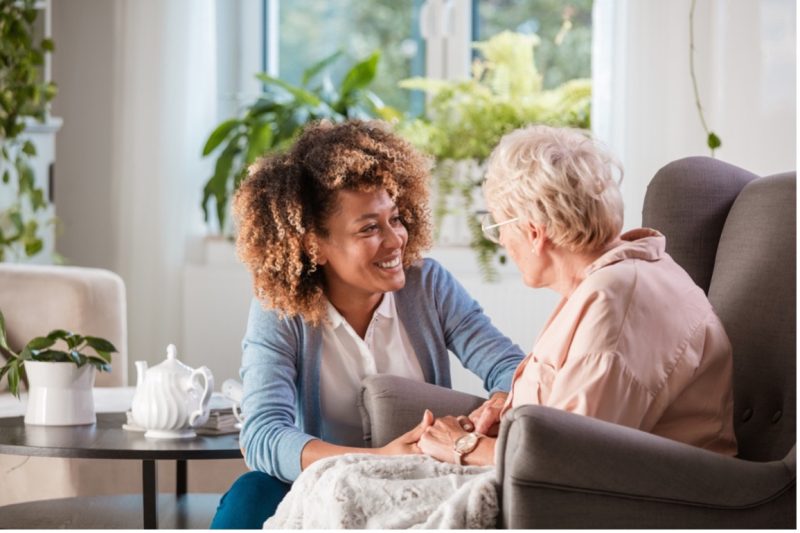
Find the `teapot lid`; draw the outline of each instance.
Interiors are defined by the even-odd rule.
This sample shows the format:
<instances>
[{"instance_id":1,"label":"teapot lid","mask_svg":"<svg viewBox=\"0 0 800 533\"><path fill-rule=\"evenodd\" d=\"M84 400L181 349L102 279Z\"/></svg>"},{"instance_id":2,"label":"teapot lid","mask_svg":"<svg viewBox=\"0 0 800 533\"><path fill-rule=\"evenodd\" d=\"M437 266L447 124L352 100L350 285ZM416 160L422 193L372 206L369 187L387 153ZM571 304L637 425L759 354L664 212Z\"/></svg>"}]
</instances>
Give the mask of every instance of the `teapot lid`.
<instances>
[{"instance_id":1,"label":"teapot lid","mask_svg":"<svg viewBox=\"0 0 800 533\"><path fill-rule=\"evenodd\" d=\"M168 373L190 374L194 370L177 359L177 350L175 344L169 344L167 347L167 359L149 369L148 372Z\"/></svg>"}]
</instances>

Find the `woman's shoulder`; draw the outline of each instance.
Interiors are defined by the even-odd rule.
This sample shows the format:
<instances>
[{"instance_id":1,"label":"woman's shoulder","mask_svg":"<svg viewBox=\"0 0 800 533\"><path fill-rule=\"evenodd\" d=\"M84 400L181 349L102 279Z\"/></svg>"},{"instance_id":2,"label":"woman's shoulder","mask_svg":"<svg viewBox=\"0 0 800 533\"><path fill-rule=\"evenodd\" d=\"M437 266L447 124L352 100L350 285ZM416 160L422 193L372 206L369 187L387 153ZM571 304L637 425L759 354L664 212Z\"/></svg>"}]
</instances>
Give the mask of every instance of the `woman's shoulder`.
<instances>
[{"instance_id":1,"label":"woman's shoulder","mask_svg":"<svg viewBox=\"0 0 800 533\"><path fill-rule=\"evenodd\" d=\"M427 257L412 264L406 271L406 283L404 287L400 292L413 293L421 291L428 292L452 285L454 280L453 276L447 269L434 259Z\"/></svg>"},{"instance_id":2,"label":"woman's shoulder","mask_svg":"<svg viewBox=\"0 0 800 533\"><path fill-rule=\"evenodd\" d=\"M309 327L300 315L289 316L263 302L257 298L253 296L250 306L248 322L248 331L252 333L257 333L270 335L288 332L296 334Z\"/></svg>"}]
</instances>

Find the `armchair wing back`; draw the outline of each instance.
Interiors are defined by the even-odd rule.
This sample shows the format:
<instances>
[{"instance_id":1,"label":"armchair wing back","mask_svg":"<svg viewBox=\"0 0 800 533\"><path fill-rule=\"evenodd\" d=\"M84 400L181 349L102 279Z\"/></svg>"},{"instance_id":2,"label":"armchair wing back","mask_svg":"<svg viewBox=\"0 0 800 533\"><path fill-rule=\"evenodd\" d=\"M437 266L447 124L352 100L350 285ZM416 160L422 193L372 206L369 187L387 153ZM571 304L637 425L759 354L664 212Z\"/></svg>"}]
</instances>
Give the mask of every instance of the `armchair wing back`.
<instances>
[{"instance_id":1,"label":"armchair wing back","mask_svg":"<svg viewBox=\"0 0 800 533\"><path fill-rule=\"evenodd\" d=\"M796 184L795 173L760 178L746 185L732 206L719 242L709 293L709 298L725 327L733 346L734 366L734 401L735 423L740 458L755 461L777 460L786 456L796 443L796 214L795 202Z\"/></svg>"},{"instance_id":2,"label":"armchair wing back","mask_svg":"<svg viewBox=\"0 0 800 533\"><path fill-rule=\"evenodd\" d=\"M707 157L691 157L672 162L659 171L649 185L643 209L643 224L663 232L667 238L667 250L707 293L733 345L735 422L740 458L757 461L782 459L795 444L796 350L796 271L795 198L796 180L794 172L761 178L735 166Z\"/></svg>"}]
</instances>

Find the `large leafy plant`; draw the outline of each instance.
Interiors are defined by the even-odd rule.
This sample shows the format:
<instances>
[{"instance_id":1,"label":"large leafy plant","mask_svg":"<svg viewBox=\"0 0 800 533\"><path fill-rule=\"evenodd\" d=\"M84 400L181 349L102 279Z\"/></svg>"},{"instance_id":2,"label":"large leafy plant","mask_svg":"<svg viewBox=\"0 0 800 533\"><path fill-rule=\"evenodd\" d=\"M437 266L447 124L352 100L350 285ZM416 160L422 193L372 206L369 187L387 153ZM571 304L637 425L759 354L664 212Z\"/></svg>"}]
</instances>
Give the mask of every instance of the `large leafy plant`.
<instances>
[{"instance_id":1,"label":"large leafy plant","mask_svg":"<svg viewBox=\"0 0 800 533\"><path fill-rule=\"evenodd\" d=\"M44 191L36 185L29 159L36 155L36 146L23 136L27 122L33 120L45 122L49 103L57 93L54 83L41 80L41 72L46 54L53 51L53 42L49 39L34 41L34 23L41 12L35 8L36 0L0 0L0 171L2 175L2 187L13 187L10 205L0 206L0 261L6 259L8 250L32 256L41 251L43 244L38 234L38 224L33 213L44 209L47 205Z\"/></svg>"},{"instance_id":2,"label":"large leafy plant","mask_svg":"<svg viewBox=\"0 0 800 533\"><path fill-rule=\"evenodd\" d=\"M472 44L483 56L473 62L471 79L461 81L450 81L416 78L401 81L402 88L423 90L429 97L427 117L403 122L397 130L418 147L435 157L437 164L434 170L437 190L436 219L457 210L467 214L471 237L471 246L476 252L486 278L490 279L496 275L492 262L498 251L497 246L483 237L478 218L472 214L482 177L482 165L502 136L515 129L530 124L542 124L588 128L590 123L591 81L587 79L571 80L551 90L543 89L541 76L534 61L534 51L539 41L538 36L505 31L487 40ZM477 170L466 174L456 172L461 161L471 161ZM447 198L458 197L455 207L447 207Z\"/></svg>"},{"instance_id":3,"label":"large leafy plant","mask_svg":"<svg viewBox=\"0 0 800 533\"><path fill-rule=\"evenodd\" d=\"M354 64L336 84L330 76L331 67L343 56L339 51L304 70L300 86L262 73L255 75L263 84L263 92L254 102L243 109L240 116L226 120L217 126L208 138L203 149L203 156L217 154L214 173L205 185L201 204L207 224L212 224L212 212L215 216L219 231L225 233L230 198L246 175L248 167L255 159L268 153L285 149L290 146L305 124L322 119L338 122L354 118L364 119L378 117L391 120L399 117L398 112L384 104L379 97L368 89L376 75L380 54L377 50L367 58Z\"/></svg>"},{"instance_id":4,"label":"large leafy plant","mask_svg":"<svg viewBox=\"0 0 800 533\"><path fill-rule=\"evenodd\" d=\"M0 311L0 353L7 361L0 370L0 381L7 374L10 392L19 398L19 386L20 380L26 381L24 367L25 361L62 362L71 362L80 367L88 364L100 371L111 372L111 354L118 351L110 341L103 338L82 335L63 330L54 330L45 336L32 339L25 346L20 353L16 353L9 347L3 314ZM62 346L66 345L66 350L58 349L54 347L59 340ZM93 352L85 353L90 347Z\"/></svg>"}]
</instances>

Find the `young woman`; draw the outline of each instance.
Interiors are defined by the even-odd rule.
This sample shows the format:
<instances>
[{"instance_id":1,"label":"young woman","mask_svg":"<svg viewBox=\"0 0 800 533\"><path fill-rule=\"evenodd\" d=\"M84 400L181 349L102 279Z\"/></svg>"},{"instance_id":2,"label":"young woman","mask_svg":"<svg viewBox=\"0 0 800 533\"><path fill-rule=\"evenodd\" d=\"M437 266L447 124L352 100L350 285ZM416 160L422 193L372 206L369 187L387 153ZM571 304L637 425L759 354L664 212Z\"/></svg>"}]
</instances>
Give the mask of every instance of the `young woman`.
<instances>
[{"instance_id":1,"label":"young woman","mask_svg":"<svg viewBox=\"0 0 800 533\"><path fill-rule=\"evenodd\" d=\"M353 452L384 454L420 453L416 446L423 424L381 449L364 448L358 401L361 379L370 374L387 373L449 387L450 383L448 350L481 379L492 397L475 414L476 419L503 406L514 370L525 354L496 330L478 305L443 267L421 255L431 243L428 197L428 161L380 122L354 121L338 125L322 123L308 127L288 153L263 159L253 167L235 197L234 210L239 226L237 244L239 255L252 274L255 293L243 346L242 378L244 386L242 444L246 462L253 471L239 478L221 502L211 528L261 528L302 470L321 458Z\"/></svg>"}]
</instances>

